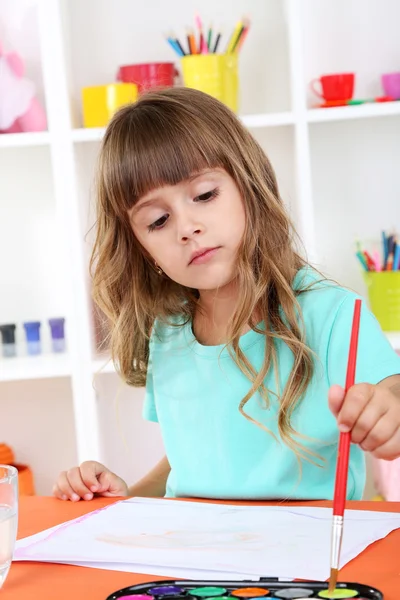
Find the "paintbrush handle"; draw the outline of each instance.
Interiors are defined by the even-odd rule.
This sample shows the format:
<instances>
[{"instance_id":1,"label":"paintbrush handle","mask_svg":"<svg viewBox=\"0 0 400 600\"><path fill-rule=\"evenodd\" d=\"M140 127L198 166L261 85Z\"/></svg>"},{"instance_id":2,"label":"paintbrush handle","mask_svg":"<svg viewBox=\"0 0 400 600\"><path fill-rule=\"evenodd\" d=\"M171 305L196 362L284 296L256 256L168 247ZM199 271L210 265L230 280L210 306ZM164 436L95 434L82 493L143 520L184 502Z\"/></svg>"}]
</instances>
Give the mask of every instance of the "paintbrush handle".
<instances>
[{"instance_id":1,"label":"paintbrush handle","mask_svg":"<svg viewBox=\"0 0 400 600\"><path fill-rule=\"evenodd\" d=\"M350 442L351 436L350 432L343 433L342 431L339 439L338 456L333 505L333 516L343 517L344 514L347 491L348 468L350 449Z\"/></svg>"},{"instance_id":2,"label":"paintbrush handle","mask_svg":"<svg viewBox=\"0 0 400 600\"><path fill-rule=\"evenodd\" d=\"M340 432L335 485L333 507L333 514L339 516L343 516L344 512L346 497L350 444L351 436L350 432ZM355 381L356 366L361 309L361 300L355 300L348 359L345 387L345 394L354 385Z\"/></svg>"}]
</instances>

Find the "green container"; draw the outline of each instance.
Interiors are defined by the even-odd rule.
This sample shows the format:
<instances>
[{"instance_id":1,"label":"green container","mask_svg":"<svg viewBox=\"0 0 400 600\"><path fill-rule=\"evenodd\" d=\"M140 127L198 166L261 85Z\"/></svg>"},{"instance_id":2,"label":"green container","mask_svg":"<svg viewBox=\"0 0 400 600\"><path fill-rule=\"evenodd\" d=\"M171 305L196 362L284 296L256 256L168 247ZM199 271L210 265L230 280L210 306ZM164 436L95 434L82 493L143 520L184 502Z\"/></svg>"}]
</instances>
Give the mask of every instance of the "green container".
<instances>
[{"instance_id":1,"label":"green container","mask_svg":"<svg viewBox=\"0 0 400 600\"><path fill-rule=\"evenodd\" d=\"M383 330L395 332L400 331L400 271L384 271L382 272L365 272L364 277L367 287L370 306L371 310L379 322Z\"/></svg>"}]
</instances>

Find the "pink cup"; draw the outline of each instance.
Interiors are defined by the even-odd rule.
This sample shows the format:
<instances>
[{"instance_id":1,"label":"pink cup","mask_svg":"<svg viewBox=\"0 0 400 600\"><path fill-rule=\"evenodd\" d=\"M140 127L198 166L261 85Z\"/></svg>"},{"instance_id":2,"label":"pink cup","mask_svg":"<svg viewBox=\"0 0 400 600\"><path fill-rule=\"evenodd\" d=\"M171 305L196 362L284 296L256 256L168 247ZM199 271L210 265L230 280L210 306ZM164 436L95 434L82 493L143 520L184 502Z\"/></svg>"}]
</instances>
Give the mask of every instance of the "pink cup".
<instances>
[{"instance_id":1,"label":"pink cup","mask_svg":"<svg viewBox=\"0 0 400 600\"><path fill-rule=\"evenodd\" d=\"M400 72L396 72L392 73L382 74L382 85L386 96L388 96L396 100L400 100Z\"/></svg>"}]
</instances>

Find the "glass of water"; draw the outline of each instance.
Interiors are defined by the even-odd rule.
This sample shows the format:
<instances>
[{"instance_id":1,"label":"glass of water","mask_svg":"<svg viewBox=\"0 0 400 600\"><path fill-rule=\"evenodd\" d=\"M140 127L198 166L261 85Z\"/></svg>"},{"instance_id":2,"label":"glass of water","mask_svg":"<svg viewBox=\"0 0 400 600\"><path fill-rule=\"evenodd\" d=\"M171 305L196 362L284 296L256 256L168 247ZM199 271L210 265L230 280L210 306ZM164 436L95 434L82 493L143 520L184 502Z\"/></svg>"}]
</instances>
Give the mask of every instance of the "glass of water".
<instances>
[{"instance_id":1,"label":"glass of water","mask_svg":"<svg viewBox=\"0 0 400 600\"><path fill-rule=\"evenodd\" d=\"M8 575L13 555L17 532L18 512L18 471L14 466L0 465L0 589Z\"/></svg>"}]
</instances>

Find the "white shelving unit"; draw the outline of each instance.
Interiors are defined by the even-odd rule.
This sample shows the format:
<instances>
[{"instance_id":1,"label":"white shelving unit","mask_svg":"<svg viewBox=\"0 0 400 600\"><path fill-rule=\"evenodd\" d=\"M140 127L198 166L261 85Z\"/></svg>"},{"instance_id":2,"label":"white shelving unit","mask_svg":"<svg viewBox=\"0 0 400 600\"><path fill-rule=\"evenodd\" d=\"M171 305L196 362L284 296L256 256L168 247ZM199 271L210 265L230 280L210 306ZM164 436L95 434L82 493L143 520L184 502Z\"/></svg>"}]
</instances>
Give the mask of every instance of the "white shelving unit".
<instances>
[{"instance_id":1,"label":"white shelving unit","mask_svg":"<svg viewBox=\"0 0 400 600\"><path fill-rule=\"evenodd\" d=\"M95 356L89 280L87 271L89 247L84 237L90 226L90 198L94 163L105 129L82 129L80 115L80 87L112 81L119 64L160 59L175 61L161 35L169 16L166 6L155 16L149 6L139 15L129 0L37 0L37 38L40 44L40 69L49 126L48 132L0 135L0 205L11 197L21 197L20 168L14 165L23 164L25 190L33 178L33 202L42 197L45 225L57 235L57 251L48 258L63 287L49 285L46 312L29 299L49 281L45 273L38 273L23 301L0 303L0 321L23 321L32 313L45 320L50 310L66 317L67 355L0 359L0 404L18 397L20 385L31 386L36 379L34 403L49 394L48 382L57 378L68 378L64 396L65 410L74 422L74 440L66 439L52 464L54 471L70 466L70 460L99 459L131 477L146 469L161 451L161 441L151 424L134 424L133 454L140 455L140 462L133 467L130 453L120 457L121 430L113 422L110 404L120 395L126 423L140 404L142 391L121 389L110 361ZM310 260L348 285L364 292L352 248L354 236L374 235L375 228L389 228L399 222L397 176L400 152L400 102L323 109L310 107L306 82L323 72L354 69L365 77L364 96L379 95L374 87L382 70L400 70L400 47L394 26L400 18L400 8L395 0L373 1L367 10L362 0L350 0L349 23L368 10L375 10L375 21L393 29L391 46L382 43L381 56L365 67L364 49L370 32L363 18L357 36L349 25L338 50L337 36L342 27L340 17L348 2L321 0L256 0L249 7L246 0L235 0L229 12L233 26L236 17L245 12L253 13L254 24L241 57L243 123L251 130L270 156ZM368 148L365 173L381 166L388 182L383 191L385 199L376 218L374 203L379 186L364 193L362 167L350 161ZM177 21L181 32L197 10L197 4L180 1L169 20ZM225 9L208 0L203 3L204 17L215 14L224 21ZM21 238L18 243L37 258L35 244ZM33 467L46 469L46 445ZM387 335L393 346L400 351L400 332ZM387 154L377 160L375 143L381 141L380 151ZM362 195L364 211L356 213L351 200L359 208ZM49 182L44 194L41 189L42 178ZM0 441L8 436L0 424ZM7 261L18 270L11 253ZM7 394L2 394L2 385L7 386ZM385 211L393 216L385 221ZM353 50L359 40L360 50Z\"/></svg>"}]
</instances>

